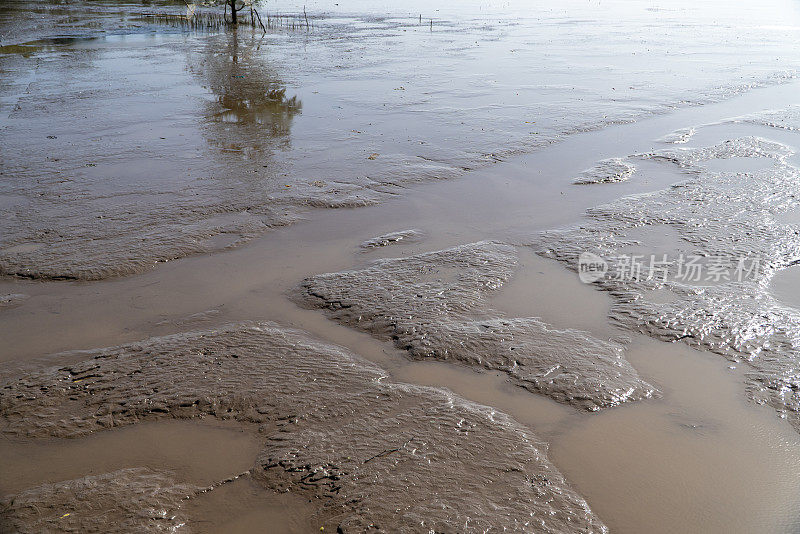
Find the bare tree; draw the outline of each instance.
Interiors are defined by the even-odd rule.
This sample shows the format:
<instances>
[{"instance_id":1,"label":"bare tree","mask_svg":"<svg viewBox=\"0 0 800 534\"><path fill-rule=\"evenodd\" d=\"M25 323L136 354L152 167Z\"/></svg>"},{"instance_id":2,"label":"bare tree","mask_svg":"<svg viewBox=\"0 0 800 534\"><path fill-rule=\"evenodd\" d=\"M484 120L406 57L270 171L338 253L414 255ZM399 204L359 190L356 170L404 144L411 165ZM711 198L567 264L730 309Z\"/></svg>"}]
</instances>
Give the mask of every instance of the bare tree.
<instances>
[{"instance_id":1,"label":"bare tree","mask_svg":"<svg viewBox=\"0 0 800 534\"><path fill-rule=\"evenodd\" d=\"M236 6L238 0L225 0L226 4L227 4L226 9L230 6L231 14L231 20L232 24L237 24L237 13L243 9L247 4L243 1L238 9Z\"/></svg>"},{"instance_id":2,"label":"bare tree","mask_svg":"<svg viewBox=\"0 0 800 534\"><path fill-rule=\"evenodd\" d=\"M255 24L256 18L264 31L266 30L254 5L260 0L196 0L193 2L190 0L183 0L192 13L197 5L212 6L224 5L224 17L227 17L227 13L230 8L231 15L231 24L238 24L238 13L247 7L250 13L251 23Z\"/></svg>"}]
</instances>

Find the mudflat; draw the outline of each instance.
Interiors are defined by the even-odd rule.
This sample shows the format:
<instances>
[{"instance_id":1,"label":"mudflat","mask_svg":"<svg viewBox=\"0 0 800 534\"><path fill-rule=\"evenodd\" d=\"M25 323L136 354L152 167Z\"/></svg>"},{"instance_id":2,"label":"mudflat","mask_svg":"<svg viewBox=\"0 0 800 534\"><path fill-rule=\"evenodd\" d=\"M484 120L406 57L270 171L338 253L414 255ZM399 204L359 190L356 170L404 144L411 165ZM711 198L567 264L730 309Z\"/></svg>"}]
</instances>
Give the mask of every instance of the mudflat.
<instances>
[{"instance_id":1,"label":"mudflat","mask_svg":"<svg viewBox=\"0 0 800 534\"><path fill-rule=\"evenodd\" d=\"M790 532L800 524L796 482L800 470L797 265L800 253L796 34L800 15L792 2L776 0L757 6L680 2L527 3L519 2L282 3L257 5L266 31L247 12L236 28L221 19L221 8L157 2L37 2L18 0L0 6L0 529L4 532L632 532Z\"/></svg>"}]
</instances>

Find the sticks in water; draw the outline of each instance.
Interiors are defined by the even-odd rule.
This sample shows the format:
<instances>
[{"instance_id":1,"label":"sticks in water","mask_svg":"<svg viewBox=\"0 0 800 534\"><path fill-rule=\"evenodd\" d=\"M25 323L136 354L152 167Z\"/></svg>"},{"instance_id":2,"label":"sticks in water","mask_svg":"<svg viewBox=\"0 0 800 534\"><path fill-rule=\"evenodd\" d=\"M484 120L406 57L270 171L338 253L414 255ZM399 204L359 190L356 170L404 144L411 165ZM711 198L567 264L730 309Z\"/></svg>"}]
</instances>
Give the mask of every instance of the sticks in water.
<instances>
[{"instance_id":1,"label":"sticks in water","mask_svg":"<svg viewBox=\"0 0 800 534\"><path fill-rule=\"evenodd\" d=\"M220 30L233 24L227 15L227 8L223 14L209 11L197 11L190 16L171 13L151 13L142 15L143 19L149 22L163 24L193 30L206 30L213 31ZM298 15L267 14L264 22L257 9L253 8L250 17L242 17L237 19L237 25L243 25L261 28L264 33L270 30L284 30L293 31L314 29L305 11L302 18Z\"/></svg>"}]
</instances>

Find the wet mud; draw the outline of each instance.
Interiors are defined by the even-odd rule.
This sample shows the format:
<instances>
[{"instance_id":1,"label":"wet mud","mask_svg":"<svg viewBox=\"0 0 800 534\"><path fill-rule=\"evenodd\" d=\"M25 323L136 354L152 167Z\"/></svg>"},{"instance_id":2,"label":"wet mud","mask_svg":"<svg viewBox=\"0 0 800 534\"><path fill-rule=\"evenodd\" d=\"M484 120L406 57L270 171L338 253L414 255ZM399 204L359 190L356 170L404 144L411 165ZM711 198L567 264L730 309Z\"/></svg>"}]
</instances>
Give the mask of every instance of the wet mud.
<instances>
[{"instance_id":1,"label":"wet mud","mask_svg":"<svg viewBox=\"0 0 800 534\"><path fill-rule=\"evenodd\" d=\"M601 340L588 333L575 330L559 330L534 317L507 318L489 307L487 299L511 277L517 261L515 248L501 243L479 242L435 252L394 259L378 260L364 269L325 274L305 279L299 288L298 301L303 304L324 309L332 319L394 343L415 359L443 360L481 368L504 371L517 385L568 404L591 411L653 396L654 388L641 379L624 357L624 346L616 342Z\"/></svg>"},{"instance_id":2,"label":"wet mud","mask_svg":"<svg viewBox=\"0 0 800 534\"><path fill-rule=\"evenodd\" d=\"M769 292L769 283L776 273L795 264L800 257L800 226L782 221L782 216L796 208L800 192L800 171L786 161L795 151L785 144L754 137L729 139L712 146L662 150L633 157L654 159L674 167L682 181L663 191L631 196L588 210L585 223L543 233L534 245L541 255L559 260L577 271L580 255L589 251L608 262L608 272L593 283L595 287L609 292L615 300L609 316L616 324L667 341L678 341L719 354L748 367L747 390L753 401L769 404L800 429L800 398L796 368L800 318L796 309L783 304ZM720 267L715 275L688 281L678 277L682 256L697 256ZM640 276L632 277L627 258L634 254L658 258L657 265L644 260ZM732 161L731 170L709 170L712 163ZM744 161L757 162L753 171Z\"/></svg>"},{"instance_id":3,"label":"wet mud","mask_svg":"<svg viewBox=\"0 0 800 534\"><path fill-rule=\"evenodd\" d=\"M528 3L494 5L472 2L443 6L432 15L428 4L412 1L377 15L371 3L335 4L311 15L315 26L303 32L271 31L263 37L244 27L235 32L190 32L150 22L145 13L160 12L182 17L186 8L167 2L35 2L19 0L4 3L0 12L0 70L8 74L0 83L0 139L4 148L0 202L5 212L0 224L0 274L24 278L94 280L143 272L159 263L241 245L270 230L299 220L311 209L363 206L390 199L413 184L452 178L549 145L573 135L689 106L718 101L758 87L791 81L800 58L793 55L794 33L771 25L770 9L671 6L667 11L620 1L587 7L582 1L563 4L564 12ZM677 60L671 50L679 47L689 54L707 54L708 47L696 41L697 27L708 37L729 44L701 68ZM289 17L306 12L303 2L280 6ZM787 51L779 67L773 63L776 50ZM587 54L586 42L603 42ZM783 8L781 0L770 0L775 11Z\"/></svg>"},{"instance_id":4,"label":"wet mud","mask_svg":"<svg viewBox=\"0 0 800 534\"><path fill-rule=\"evenodd\" d=\"M138 532L174 532L185 524L185 519L180 514L180 509L188 497L198 492L200 488L177 483L167 474L143 468L132 468L55 483L45 484L24 491L13 496L0 499L0 526L4 532L32 533L53 532L113 532L117 533Z\"/></svg>"},{"instance_id":5,"label":"wet mud","mask_svg":"<svg viewBox=\"0 0 800 534\"><path fill-rule=\"evenodd\" d=\"M738 117L731 119L726 122L735 123L747 123L766 126L791 131L795 131L800 130L800 106L796 105L791 105L781 109L771 110L767 110Z\"/></svg>"},{"instance_id":6,"label":"wet mud","mask_svg":"<svg viewBox=\"0 0 800 534\"><path fill-rule=\"evenodd\" d=\"M425 238L425 234L422 230L416 229L403 230L392 232L371 238L362 242L359 247L367 250L399 244L403 244L412 243L420 241Z\"/></svg>"},{"instance_id":7,"label":"wet mud","mask_svg":"<svg viewBox=\"0 0 800 534\"><path fill-rule=\"evenodd\" d=\"M300 332L264 322L156 338L125 346L53 356L53 367L25 372L6 372L0 394L2 433L17 438L73 437L146 421L210 417L237 422L258 432L266 442L247 475L269 490L299 494L315 501L319 509L319 523L327 530L346 532L413 530L446 531L458 524L467 532L482 532L489 528L536 532L605 532L605 528L546 458L543 445L529 430L498 411L466 401L447 391L392 382L380 368L340 349L317 341ZM61 520L66 506L81 512L84 502L125 502L113 518L74 514L79 529L112 519L124 529L129 521L140 521L143 530L156 530L165 516L178 521L168 510L177 509L188 488L170 482L163 475L134 469L33 488L11 497L3 515L26 531L34 531L46 522ZM137 513L153 508L158 500L157 516ZM77 360L70 365L57 365L59 359Z\"/></svg>"},{"instance_id":8,"label":"wet mud","mask_svg":"<svg viewBox=\"0 0 800 534\"><path fill-rule=\"evenodd\" d=\"M14 307L21 305L28 297L27 295L23 294L4 294L0 296L0 309Z\"/></svg>"},{"instance_id":9,"label":"wet mud","mask_svg":"<svg viewBox=\"0 0 800 534\"><path fill-rule=\"evenodd\" d=\"M150 12L184 13L173 3L11 1L0 6L0 279L1 360L19 360L0 369L0 530L252 532L269 524L272 531L603 532L715 531L787 531L798 525L793 486L798 464L795 433L772 409L800 428L800 381L796 368L800 319L792 274L800 260L797 202L800 194L793 135L800 125L790 83L800 62L796 45L797 12L786 0L731 7L727 2L563 2L558 5L465 0L436 6L414 0L379 9L369 0L309 8L314 25L304 31L196 30L156 23ZM614 279L626 254L692 254L735 268L739 259L760 259L760 269L744 280L674 281ZM574 270L583 251L607 261L609 272L591 285L579 285L554 258ZM290 2L280 8L297 17L307 6ZM46 357L50 351L107 346ZM785 103L762 110L772 95Z\"/></svg>"},{"instance_id":10,"label":"wet mud","mask_svg":"<svg viewBox=\"0 0 800 534\"><path fill-rule=\"evenodd\" d=\"M598 162L598 164L590 169L583 171L579 177L574 179L573 183L577 185L586 185L602 183L613 183L627 181L632 176L636 169L633 165L620 158L613 158Z\"/></svg>"},{"instance_id":11,"label":"wet mud","mask_svg":"<svg viewBox=\"0 0 800 534\"><path fill-rule=\"evenodd\" d=\"M684 144L689 142L696 132L696 128L681 128L662 137L658 140L664 143L677 144Z\"/></svg>"}]
</instances>

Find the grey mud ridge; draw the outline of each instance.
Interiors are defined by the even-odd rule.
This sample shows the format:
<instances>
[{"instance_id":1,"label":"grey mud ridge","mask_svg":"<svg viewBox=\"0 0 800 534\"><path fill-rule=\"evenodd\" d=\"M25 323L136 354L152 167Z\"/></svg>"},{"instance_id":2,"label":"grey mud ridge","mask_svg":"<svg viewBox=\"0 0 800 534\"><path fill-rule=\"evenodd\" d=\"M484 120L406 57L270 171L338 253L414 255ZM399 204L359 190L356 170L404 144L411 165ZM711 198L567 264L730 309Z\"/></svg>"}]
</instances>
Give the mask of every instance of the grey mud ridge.
<instances>
[{"instance_id":1,"label":"grey mud ridge","mask_svg":"<svg viewBox=\"0 0 800 534\"><path fill-rule=\"evenodd\" d=\"M606 532L606 528L546 458L543 446L527 428L491 408L471 403L447 391L392 382L382 369L340 348L314 340L306 334L270 323L243 323L212 330L173 335L117 347L55 355L51 367L5 372L0 392L1 432L10 438L69 438L152 420L210 418L235 421L263 437L263 449L245 474L267 489L297 494L316 502L318 523L328 532L476 532L495 531L563 533L572 532ZM29 489L0 501L3 530L38 533L46 530L142 532L191 531L191 522L181 513L181 505L209 489L176 483L171 474L142 469L127 469Z\"/></svg>"}]
</instances>

